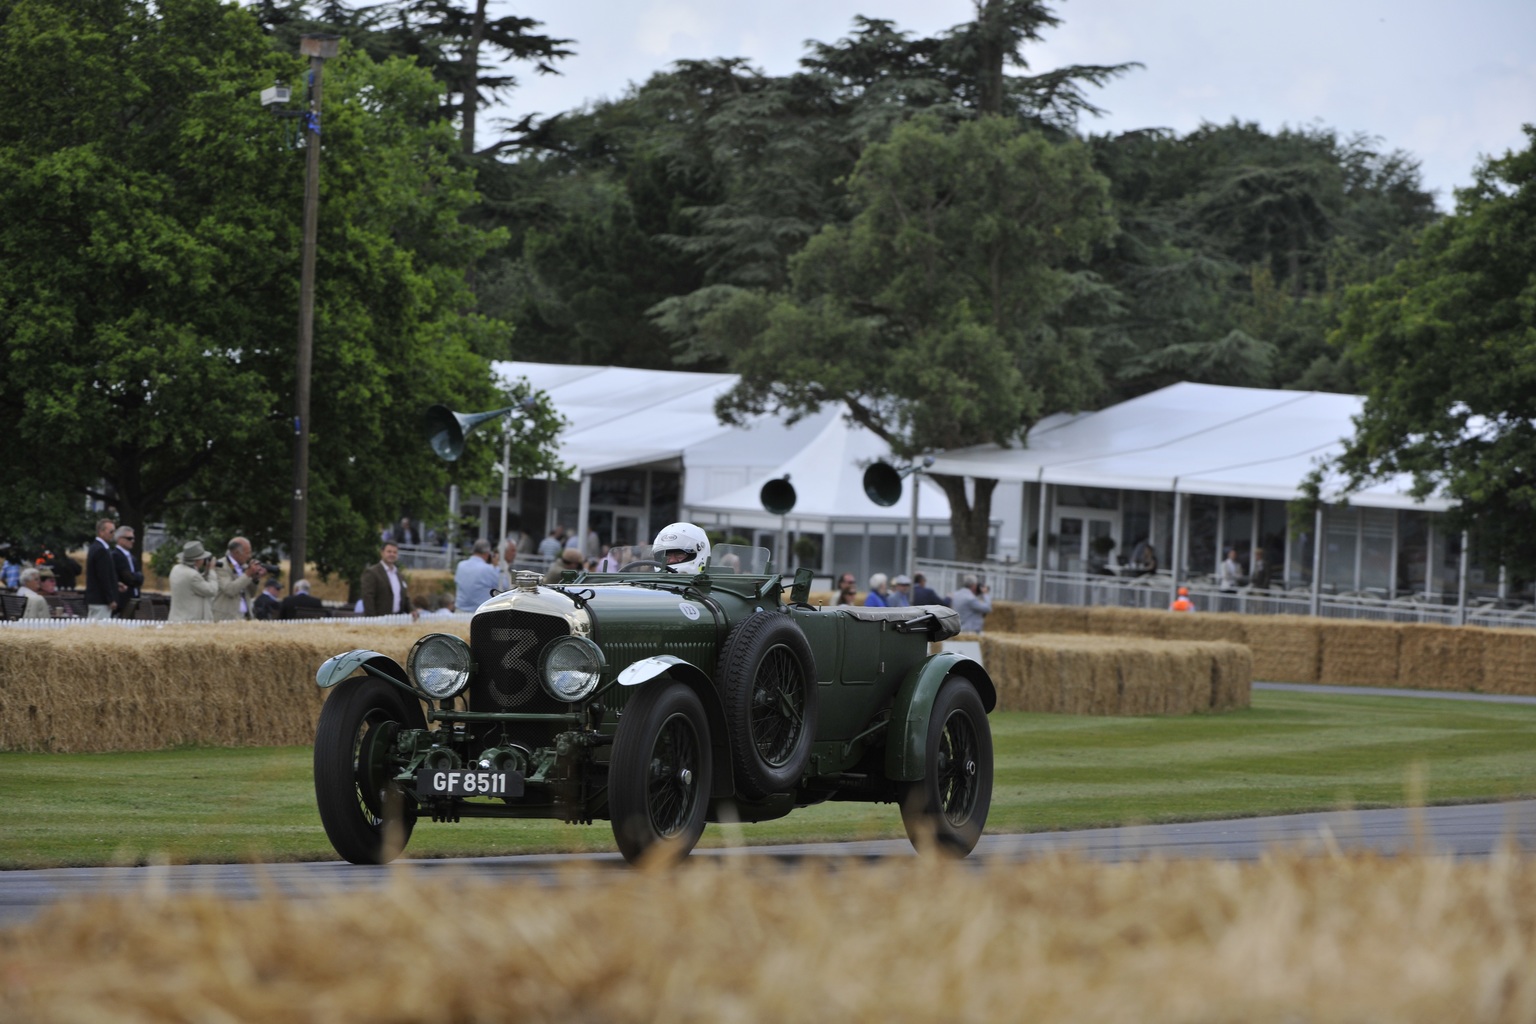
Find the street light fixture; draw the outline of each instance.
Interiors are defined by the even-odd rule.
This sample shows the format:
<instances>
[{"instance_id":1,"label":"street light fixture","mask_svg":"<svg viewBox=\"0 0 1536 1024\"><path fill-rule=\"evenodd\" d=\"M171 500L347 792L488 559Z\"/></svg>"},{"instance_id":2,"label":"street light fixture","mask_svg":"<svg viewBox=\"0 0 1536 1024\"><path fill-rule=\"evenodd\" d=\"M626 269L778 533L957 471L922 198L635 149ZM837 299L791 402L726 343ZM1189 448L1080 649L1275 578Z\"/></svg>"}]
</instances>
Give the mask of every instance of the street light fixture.
<instances>
[{"instance_id":1,"label":"street light fixture","mask_svg":"<svg viewBox=\"0 0 1536 1024\"><path fill-rule=\"evenodd\" d=\"M294 482L292 505L292 538L290 546L290 586L304 577L307 554L307 509L310 424L309 417L313 338L315 255L318 219L323 61L338 55L339 35L304 35L300 42L300 53L310 58L307 110L292 112L283 109L291 94L281 83L263 91L260 100L279 117L301 117L306 159L294 422L295 437Z\"/></svg>"}]
</instances>

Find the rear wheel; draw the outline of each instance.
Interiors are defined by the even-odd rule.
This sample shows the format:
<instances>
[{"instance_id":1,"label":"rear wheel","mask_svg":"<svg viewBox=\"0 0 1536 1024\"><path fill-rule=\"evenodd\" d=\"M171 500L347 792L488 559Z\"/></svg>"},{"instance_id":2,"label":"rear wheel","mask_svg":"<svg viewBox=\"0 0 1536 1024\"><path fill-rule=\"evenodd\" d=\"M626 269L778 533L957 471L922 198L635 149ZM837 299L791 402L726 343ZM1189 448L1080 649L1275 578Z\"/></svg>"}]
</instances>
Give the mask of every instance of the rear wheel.
<instances>
[{"instance_id":1,"label":"rear wheel","mask_svg":"<svg viewBox=\"0 0 1536 1024\"><path fill-rule=\"evenodd\" d=\"M712 756L705 710L697 694L680 682L662 680L642 688L625 706L616 731L609 771L609 809L615 839L624 858L633 864L653 855L672 860L687 856L703 833L712 776Z\"/></svg>"},{"instance_id":2,"label":"rear wheel","mask_svg":"<svg viewBox=\"0 0 1536 1024\"><path fill-rule=\"evenodd\" d=\"M758 612L741 621L732 631L721 653L721 682L737 789L748 798L758 799L793 788L808 764L815 733L819 696L813 652L801 628L788 616L773 612Z\"/></svg>"},{"instance_id":3,"label":"rear wheel","mask_svg":"<svg viewBox=\"0 0 1536 1024\"><path fill-rule=\"evenodd\" d=\"M395 859L406 846L416 820L416 802L393 780L401 765L395 754L395 738L401 730L426 728L420 705L387 682L369 677L353 677L338 684L322 706L314 752L314 780L318 810L327 835L337 853L354 864L383 864Z\"/></svg>"},{"instance_id":4,"label":"rear wheel","mask_svg":"<svg viewBox=\"0 0 1536 1024\"><path fill-rule=\"evenodd\" d=\"M929 721L925 758L926 778L907 785L901 807L904 826L913 845L921 850L933 845L940 852L964 858L980 839L990 806L993 771L992 740L984 706L972 682L952 675L940 687Z\"/></svg>"}]
</instances>

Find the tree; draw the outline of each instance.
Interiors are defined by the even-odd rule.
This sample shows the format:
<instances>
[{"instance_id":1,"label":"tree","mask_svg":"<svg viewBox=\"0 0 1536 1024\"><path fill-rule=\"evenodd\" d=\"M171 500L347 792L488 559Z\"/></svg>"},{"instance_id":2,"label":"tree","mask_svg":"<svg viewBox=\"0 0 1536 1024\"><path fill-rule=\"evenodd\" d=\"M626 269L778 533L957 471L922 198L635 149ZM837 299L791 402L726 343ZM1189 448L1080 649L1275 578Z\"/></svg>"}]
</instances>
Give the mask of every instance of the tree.
<instances>
[{"instance_id":1,"label":"tree","mask_svg":"<svg viewBox=\"0 0 1536 1024\"><path fill-rule=\"evenodd\" d=\"M1527 578L1536 577L1536 532L1530 528L1536 505L1536 278L1536 127L1526 124L1527 148L1483 163L1472 187L1458 191L1456 214L1425 231L1414 253L1382 279L1350 290L1336 340L1361 369L1366 386L1364 409L1337 465L1351 487L1399 473L1410 473L1421 496L1439 488L1459 503L1451 515L1452 529L1475 527L1486 551Z\"/></svg>"},{"instance_id":2,"label":"tree","mask_svg":"<svg viewBox=\"0 0 1536 1024\"><path fill-rule=\"evenodd\" d=\"M852 418L886 440L900 457L982 443L1016 444L1040 415L1092 402L1098 384L1088 335L1071 314L1074 304L1092 303L1096 287L1072 267L1115 230L1107 205L1107 182L1092 170L1085 147L1057 144L1007 118L979 118L945 132L935 120L920 120L897 128L890 141L865 150L849 185L856 214L849 225L824 228L791 263L792 291L786 295L745 292L713 313L705 325L737 353L732 363L742 380L719 404L723 419L776 410L796 419L830 401L844 403ZM976 480L969 495L964 478L934 474L951 502L957 557L980 561L986 552L993 480Z\"/></svg>"},{"instance_id":3,"label":"tree","mask_svg":"<svg viewBox=\"0 0 1536 1024\"><path fill-rule=\"evenodd\" d=\"M211 543L237 532L270 549L286 537L303 162L255 95L276 78L300 80L300 58L273 51L248 11L214 0L0 0L0 81L16 102L0 112L0 422L8 438L0 468L13 484L107 502L143 537L143 524L157 520ZM455 167L453 130L436 116L439 91L428 75L407 62L345 53L327 66L312 416L310 543L320 571L359 570L373 548L376 526L410 506L421 519L440 510L449 476L418 437L419 413L434 401L476 410L502 401L472 341L506 326L460 312L470 305L460 269L463 258L495 240L460 221L473 196L467 172ZM534 467L550 465L548 410L519 456ZM456 472L487 474L491 455L478 453Z\"/></svg>"}]
</instances>

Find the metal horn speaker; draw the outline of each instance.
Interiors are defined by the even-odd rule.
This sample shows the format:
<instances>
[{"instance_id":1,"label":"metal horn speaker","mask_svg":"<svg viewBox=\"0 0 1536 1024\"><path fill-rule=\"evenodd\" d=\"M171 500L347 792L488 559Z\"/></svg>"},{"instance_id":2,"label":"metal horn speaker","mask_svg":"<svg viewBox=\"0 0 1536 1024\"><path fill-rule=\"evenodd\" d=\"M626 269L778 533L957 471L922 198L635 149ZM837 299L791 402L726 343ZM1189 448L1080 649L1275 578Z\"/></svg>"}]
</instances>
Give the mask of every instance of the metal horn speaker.
<instances>
[{"instance_id":1,"label":"metal horn speaker","mask_svg":"<svg viewBox=\"0 0 1536 1024\"><path fill-rule=\"evenodd\" d=\"M422 421L423 431L434 453L444 460L455 461L462 452L467 434L479 424L502 416L521 407L516 405L490 411L471 414L458 413L441 404L427 408Z\"/></svg>"},{"instance_id":2,"label":"metal horn speaker","mask_svg":"<svg viewBox=\"0 0 1536 1024\"><path fill-rule=\"evenodd\" d=\"M795 489L789 481L789 476L767 480L760 490L760 501L765 510L774 515L785 515L793 509L797 497Z\"/></svg>"},{"instance_id":3,"label":"metal horn speaker","mask_svg":"<svg viewBox=\"0 0 1536 1024\"><path fill-rule=\"evenodd\" d=\"M863 476L863 487L866 494L872 502L883 507L892 506L900 499L903 487L901 478L903 474L887 463L879 460L868 467Z\"/></svg>"}]
</instances>

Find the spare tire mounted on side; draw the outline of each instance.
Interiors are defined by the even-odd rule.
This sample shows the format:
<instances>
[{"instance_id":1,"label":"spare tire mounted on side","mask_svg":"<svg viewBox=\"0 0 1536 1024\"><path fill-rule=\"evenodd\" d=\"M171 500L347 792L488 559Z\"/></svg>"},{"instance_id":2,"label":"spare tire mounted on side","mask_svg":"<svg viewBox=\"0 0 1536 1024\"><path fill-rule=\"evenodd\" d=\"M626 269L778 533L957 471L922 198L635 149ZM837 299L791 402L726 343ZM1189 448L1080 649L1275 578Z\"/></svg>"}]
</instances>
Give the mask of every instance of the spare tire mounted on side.
<instances>
[{"instance_id":1,"label":"spare tire mounted on side","mask_svg":"<svg viewBox=\"0 0 1536 1024\"><path fill-rule=\"evenodd\" d=\"M792 789L807 768L815 734L819 694L813 653L800 627L788 616L779 612L759 611L742 620L732 629L721 652L719 677L729 731L733 772L738 790L752 800Z\"/></svg>"}]
</instances>

